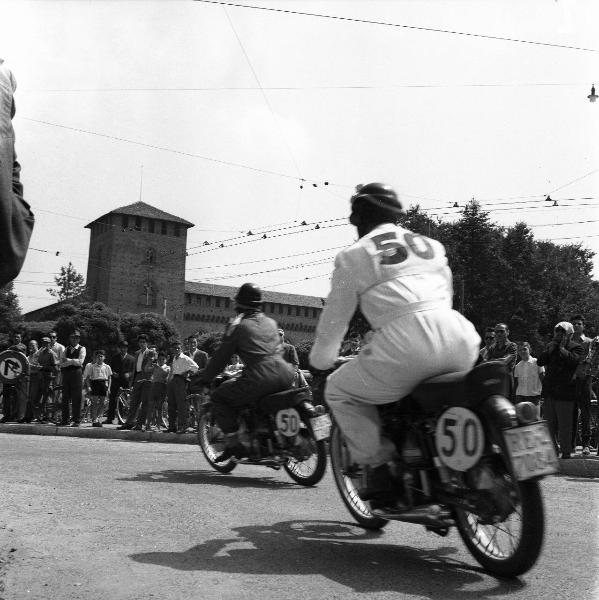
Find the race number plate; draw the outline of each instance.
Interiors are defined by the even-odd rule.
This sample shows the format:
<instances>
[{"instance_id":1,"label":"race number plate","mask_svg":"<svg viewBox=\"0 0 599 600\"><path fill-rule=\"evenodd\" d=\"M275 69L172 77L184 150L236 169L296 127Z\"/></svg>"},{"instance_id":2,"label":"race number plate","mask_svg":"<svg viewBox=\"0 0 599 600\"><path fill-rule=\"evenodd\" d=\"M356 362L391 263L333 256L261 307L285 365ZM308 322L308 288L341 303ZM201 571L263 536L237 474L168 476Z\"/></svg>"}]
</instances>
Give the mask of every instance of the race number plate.
<instances>
[{"instance_id":1,"label":"race number plate","mask_svg":"<svg viewBox=\"0 0 599 600\"><path fill-rule=\"evenodd\" d=\"M554 443L552 439L546 422L540 422L531 425L505 430L504 437L512 462L515 474L518 480L525 480L533 477L555 473L557 469L558 461Z\"/></svg>"},{"instance_id":2,"label":"race number plate","mask_svg":"<svg viewBox=\"0 0 599 600\"><path fill-rule=\"evenodd\" d=\"M466 471L477 463L483 452L485 440L483 427L477 415L469 409L462 407L451 407L442 414L437 423L435 441L438 455L443 464L456 471Z\"/></svg>"},{"instance_id":3,"label":"race number plate","mask_svg":"<svg viewBox=\"0 0 599 600\"><path fill-rule=\"evenodd\" d=\"M314 433L314 438L318 441L326 439L330 436L331 424L331 420L328 414L324 414L317 417L311 418L310 421L311 426Z\"/></svg>"},{"instance_id":4,"label":"race number plate","mask_svg":"<svg viewBox=\"0 0 599 600\"><path fill-rule=\"evenodd\" d=\"M279 431L286 437L293 437L299 433L301 420L300 416L295 408L286 408L278 411L276 415L276 424Z\"/></svg>"}]
</instances>

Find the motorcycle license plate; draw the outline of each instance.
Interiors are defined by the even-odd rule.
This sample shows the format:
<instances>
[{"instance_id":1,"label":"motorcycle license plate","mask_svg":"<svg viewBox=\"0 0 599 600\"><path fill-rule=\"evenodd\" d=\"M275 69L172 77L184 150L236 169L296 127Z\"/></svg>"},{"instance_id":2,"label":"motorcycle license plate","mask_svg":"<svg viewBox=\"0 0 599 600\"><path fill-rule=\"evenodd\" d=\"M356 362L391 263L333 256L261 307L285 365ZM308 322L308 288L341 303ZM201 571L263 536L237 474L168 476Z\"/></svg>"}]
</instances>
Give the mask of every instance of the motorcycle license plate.
<instances>
[{"instance_id":1,"label":"motorcycle license plate","mask_svg":"<svg viewBox=\"0 0 599 600\"><path fill-rule=\"evenodd\" d=\"M324 414L317 417L311 418L310 421L311 426L314 433L314 438L318 441L328 438L330 434L331 424L331 420L328 414Z\"/></svg>"},{"instance_id":2,"label":"motorcycle license plate","mask_svg":"<svg viewBox=\"0 0 599 600\"><path fill-rule=\"evenodd\" d=\"M504 437L512 462L515 474L518 480L525 480L537 476L551 474L557 472L558 462L555 446L551 436L546 422L540 422L516 428L504 430Z\"/></svg>"}]
</instances>

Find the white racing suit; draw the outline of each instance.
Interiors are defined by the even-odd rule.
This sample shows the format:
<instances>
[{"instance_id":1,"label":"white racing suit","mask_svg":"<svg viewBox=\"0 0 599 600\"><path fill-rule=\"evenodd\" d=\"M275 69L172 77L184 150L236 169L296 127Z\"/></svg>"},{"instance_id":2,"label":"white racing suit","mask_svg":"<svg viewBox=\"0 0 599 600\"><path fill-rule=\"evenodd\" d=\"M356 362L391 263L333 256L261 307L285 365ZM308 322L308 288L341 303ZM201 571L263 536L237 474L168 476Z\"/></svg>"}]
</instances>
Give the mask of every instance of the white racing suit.
<instances>
[{"instance_id":1,"label":"white racing suit","mask_svg":"<svg viewBox=\"0 0 599 600\"><path fill-rule=\"evenodd\" d=\"M452 307L452 276L442 244L390 223L379 226L337 255L328 298L318 324L315 343L310 354L310 362L316 369L331 369L337 358L340 345L354 311L358 305L374 331L372 339L355 358L328 376L325 397L346 439L354 462L377 466L390 460L395 450L391 441L381 436L381 425L376 405L394 402L407 395L423 380L440 374L471 369L476 361L481 340L472 324Z\"/></svg>"}]
</instances>

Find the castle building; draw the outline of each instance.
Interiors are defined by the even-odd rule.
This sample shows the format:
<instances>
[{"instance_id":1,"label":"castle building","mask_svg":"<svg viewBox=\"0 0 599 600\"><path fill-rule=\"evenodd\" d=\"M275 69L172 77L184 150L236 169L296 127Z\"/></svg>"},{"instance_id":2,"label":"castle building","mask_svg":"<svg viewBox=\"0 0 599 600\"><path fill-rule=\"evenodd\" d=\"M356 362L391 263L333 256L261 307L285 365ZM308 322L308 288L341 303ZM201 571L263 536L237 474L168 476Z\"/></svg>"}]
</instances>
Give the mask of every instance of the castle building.
<instances>
[{"instance_id":1,"label":"castle building","mask_svg":"<svg viewBox=\"0 0 599 600\"><path fill-rule=\"evenodd\" d=\"M198 331L222 331L234 312L232 299L237 291L237 287L185 281L187 230L195 225L190 222L140 201L110 211L85 226L91 230L87 274L87 292L89 300L102 302L117 312L154 312L164 315L174 322L180 334L185 336ZM276 320L294 343L313 337L323 303L321 298L303 295L264 291L264 312ZM27 319L39 318L43 308L25 315Z\"/></svg>"}]
</instances>

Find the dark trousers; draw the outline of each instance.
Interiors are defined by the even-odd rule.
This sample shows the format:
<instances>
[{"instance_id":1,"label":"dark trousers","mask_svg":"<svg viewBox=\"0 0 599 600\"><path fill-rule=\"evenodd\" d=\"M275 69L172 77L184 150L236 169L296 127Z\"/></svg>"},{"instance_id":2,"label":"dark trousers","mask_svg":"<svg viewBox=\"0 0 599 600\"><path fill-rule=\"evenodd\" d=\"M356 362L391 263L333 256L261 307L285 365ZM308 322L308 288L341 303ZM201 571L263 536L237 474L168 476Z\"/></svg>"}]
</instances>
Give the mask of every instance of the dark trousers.
<instances>
[{"instance_id":1,"label":"dark trousers","mask_svg":"<svg viewBox=\"0 0 599 600\"><path fill-rule=\"evenodd\" d=\"M168 414L169 422L169 430L183 431L187 428L188 414L189 410L186 398L187 394L187 383L185 378L175 375L167 385Z\"/></svg>"},{"instance_id":2,"label":"dark trousers","mask_svg":"<svg viewBox=\"0 0 599 600\"><path fill-rule=\"evenodd\" d=\"M237 432L238 428L238 416L241 409L246 406L254 404L261 397L290 388L293 382L295 370L290 364L284 363L284 368L275 362L260 365L260 374L245 373L240 377L221 384L215 391L212 396L214 415L219 426L225 434Z\"/></svg>"},{"instance_id":3,"label":"dark trousers","mask_svg":"<svg viewBox=\"0 0 599 600\"><path fill-rule=\"evenodd\" d=\"M27 403L27 394L28 382L26 377L23 376L14 383L8 384L4 384L3 389L3 421L12 421L18 418L19 407L23 402Z\"/></svg>"},{"instance_id":4,"label":"dark trousers","mask_svg":"<svg viewBox=\"0 0 599 600\"><path fill-rule=\"evenodd\" d=\"M569 400L562 400L551 397L546 397L544 403L544 416L547 421L552 435L559 442L560 448L562 453L570 453L573 451L572 438L572 427L573 421L572 417L573 401Z\"/></svg>"},{"instance_id":5,"label":"dark trousers","mask_svg":"<svg viewBox=\"0 0 599 600\"><path fill-rule=\"evenodd\" d=\"M151 388L151 381L148 379L135 381L132 389L129 413L126 420L126 425L140 424L140 425L145 423L149 393ZM139 410L139 415L135 418Z\"/></svg>"},{"instance_id":6,"label":"dark trousers","mask_svg":"<svg viewBox=\"0 0 599 600\"><path fill-rule=\"evenodd\" d=\"M166 383L160 382L152 382L148 406L146 422L146 428L153 425L162 426L162 406L167 394L167 387Z\"/></svg>"},{"instance_id":7,"label":"dark trousers","mask_svg":"<svg viewBox=\"0 0 599 600\"><path fill-rule=\"evenodd\" d=\"M82 390L82 371L79 367L72 369L62 369L62 415L61 424L69 424L69 401L72 406L72 418L74 422L80 422L81 418Z\"/></svg>"},{"instance_id":8,"label":"dark trousers","mask_svg":"<svg viewBox=\"0 0 599 600\"><path fill-rule=\"evenodd\" d=\"M113 421L116 415L116 409L118 396L122 388L128 388L128 381L124 379L119 379L112 381L109 399L108 409L106 417L106 421Z\"/></svg>"},{"instance_id":9,"label":"dark trousers","mask_svg":"<svg viewBox=\"0 0 599 600\"><path fill-rule=\"evenodd\" d=\"M592 376L582 378L577 378L575 381L576 386L575 391L575 400L573 408L573 447L575 445L578 429L578 421L580 415L581 430L580 428L582 446L589 446L591 439L591 390Z\"/></svg>"}]
</instances>

